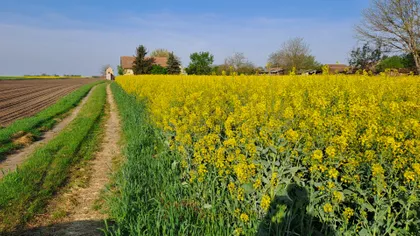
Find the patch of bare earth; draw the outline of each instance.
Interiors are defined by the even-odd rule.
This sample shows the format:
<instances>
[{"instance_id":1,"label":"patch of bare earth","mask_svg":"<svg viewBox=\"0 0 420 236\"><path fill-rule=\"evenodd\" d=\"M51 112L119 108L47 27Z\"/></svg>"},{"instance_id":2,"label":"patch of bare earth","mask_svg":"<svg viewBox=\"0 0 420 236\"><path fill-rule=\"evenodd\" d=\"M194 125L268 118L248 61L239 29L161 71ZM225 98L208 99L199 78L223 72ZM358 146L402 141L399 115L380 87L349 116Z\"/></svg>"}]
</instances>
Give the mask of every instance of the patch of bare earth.
<instances>
[{"instance_id":1,"label":"patch of bare earth","mask_svg":"<svg viewBox=\"0 0 420 236\"><path fill-rule=\"evenodd\" d=\"M67 116L61 121L51 130L44 133L40 140L33 143L33 135L20 133L16 134L16 138L13 142L21 145L26 147L17 151L13 154L9 155L4 161L0 162L0 179L9 172L14 171L20 165L40 146L49 142L71 122L75 119L79 112L90 96L90 95L94 88L92 88L90 92L84 97L79 105L71 111L70 115Z\"/></svg>"},{"instance_id":2,"label":"patch of bare earth","mask_svg":"<svg viewBox=\"0 0 420 236\"><path fill-rule=\"evenodd\" d=\"M95 155L95 159L86 165L86 169L78 170L78 174L71 177L70 184L71 186L64 191L59 193L49 204L47 208L47 213L38 217L29 227L29 231L22 235L98 235L102 235L101 228L104 228L104 220L108 218L105 212L99 207L101 200L101 193L109 182L109 178L111 173L113 160L120 157L120 148L118 144L120 139L120 124L116 105L114 101L109 85L107 88L107 98L109 106L109 113L105 122L103 138L99 151Z\"/></svg>"},{"instance_id":3,"label":"patch of bare earth","mask_svg":"<svg viewBox=\"0 0 420 236\"><path fill-rule=\"evenodd\" d=\"M31 133L27 133L29 134L23 134L25 135L21 136L20 137L13 140L13 144L20 146L22 146L26 147L30 145L30 143L31 145L34 139L34 135Z\"/></svg>"},{"instance_id":4,"label":"patch of bare earth","mask_svg":"<svg viewBox=\"0 0 420 236\"><path fill-rule=\"evenodd\" d=\"M95 79L85 79L79 78L77 79L40 80L32 79L34 80L0 80L0 126L6 126L16 120L24 117L28 117L33 115L56 102L62 97L70 93L83 85L99 80Z\"/></svg>"}]
</instances>

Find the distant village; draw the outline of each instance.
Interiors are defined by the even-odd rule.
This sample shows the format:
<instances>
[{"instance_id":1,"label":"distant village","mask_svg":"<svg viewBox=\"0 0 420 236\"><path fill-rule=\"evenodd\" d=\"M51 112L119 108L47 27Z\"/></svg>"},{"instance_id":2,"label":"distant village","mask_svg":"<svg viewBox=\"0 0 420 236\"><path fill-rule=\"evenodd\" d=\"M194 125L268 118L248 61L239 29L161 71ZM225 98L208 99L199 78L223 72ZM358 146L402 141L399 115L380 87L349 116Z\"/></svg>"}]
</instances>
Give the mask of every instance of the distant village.
<instances>
[{"instance_id":1,"label":"distant village","mask_svg":"<svg viewBox=\"0 0 420 236\"><path fill-rule=\"evenodd\" d=\"M121 56L117 74L122 75L151 74L178 74L211 75L230 75L234 74L241 75L287 75L291 74L302 75L309 75L330 73L331 74L357 74L366 73L372 75L383 73L387 73L397 75L417 74L416 65L413 54L389 55L381 50L381 45L371 44L367 43L361 47L353 49L350 54L349 64L338 63L322 64L316 61L314 56L310 54L309 45L304 42L303 38L295 38L284 43L280 49L270 55L267 63L264 67L255 65L242 53L236 53L224 59L224 64L214 65L214 56L209 52L197 52L190 55L190 63L186 68L182 67L179 59L174 53L164 49L157 49L153 51L147 57L147 50L145 46L141 45L137 48L135 56ZM173 59L169 59L171 54Z\"/></svg>"}]
</instances>

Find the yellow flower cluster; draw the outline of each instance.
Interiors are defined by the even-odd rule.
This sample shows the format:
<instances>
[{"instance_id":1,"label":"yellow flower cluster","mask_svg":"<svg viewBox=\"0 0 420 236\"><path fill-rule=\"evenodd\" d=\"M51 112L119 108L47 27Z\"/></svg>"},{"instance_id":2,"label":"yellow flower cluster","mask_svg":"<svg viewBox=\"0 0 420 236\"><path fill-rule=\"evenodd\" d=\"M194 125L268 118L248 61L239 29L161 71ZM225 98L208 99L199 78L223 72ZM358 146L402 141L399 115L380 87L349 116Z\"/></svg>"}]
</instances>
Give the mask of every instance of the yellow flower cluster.
<instances>
[{"instance_id":1,"label":"yellow flower cluster","mask_svg":"<svg viewBox=\"0 0 420 236\"><path fill-rule=\"evenodd\" d=\"M332 213L333 211L333 207L330 203L326 203L323 207L324 212L327 213Z\"/></svg>"},{"instance_id":2,"label":"yellow flower cluster","mask_svg":"<svg viewBox=\"0 0 420 236\"><path fill-rule=\"evenodd\" d=\"M373 163L372 170L372 175L375 177L382 178L384 174L384 170L382 166L379 164L375 163L374 165Z\"/></svg>"},{"instance_id":3,"label":"yellow flower cluster","mask_svg":"<svg viewBox=\"0 0 420 236\"><path fill-rule=\"evenodd\" d=\"M370 196L371 192L383 193L393 184L411 189L419 186L420 170L420 134L420 78L415 76L397 77L359 75L287 76L187 76L145 75L141 76L119 76L116 81L129 93L133 93L148 102L152 121L164 131L169 147L182 155L183 176L187 176L193 186L205 190L207 186L214 186L214 180L230 192L230 201L235 201L241 212L258 215L268 210L274 195L284 191L291 182L314 189L313 193L323 200L315 207L327 213L343 212L346 220L363 210L365 196L357 195L361 187ZM249 221L248 215L240 215L242 222ZM353 209L347 208L346 201L352 202Z\"/></svg>"},{"instance_id":4,"label":"yellow flower cluster","mask_svg":"<svg viewBox=\"0 0 420 236\"><path fill-rule=\"evenodd\" d=\"M249 217L246 213L242 213L240 216L240 218L244 223L245 221L245 223L249 221Z\"/></svg>"},{"instance_id":5,"label":"yellow flower cluster","mask_svg":"<svg viewBox=\"0 0 420 236\"><path fill-rule=\"evenodd\" d=\"M264 209L264 211L268 211L268 210L270 206L271 200L269 196L265 195L262 197L261 204L262 209Z\"/></svg>"},{"instance_id":6,"label":"yellow flower cluster","mask_svg":"<svg viewBox=\"0 0 420 236\"><path fill-rule=\"evenodd\" d=\"M344 210L343 214L346 220L349 220L354 214L354 210L352 208L346 207Z\"/></svg>"}]
</instances>

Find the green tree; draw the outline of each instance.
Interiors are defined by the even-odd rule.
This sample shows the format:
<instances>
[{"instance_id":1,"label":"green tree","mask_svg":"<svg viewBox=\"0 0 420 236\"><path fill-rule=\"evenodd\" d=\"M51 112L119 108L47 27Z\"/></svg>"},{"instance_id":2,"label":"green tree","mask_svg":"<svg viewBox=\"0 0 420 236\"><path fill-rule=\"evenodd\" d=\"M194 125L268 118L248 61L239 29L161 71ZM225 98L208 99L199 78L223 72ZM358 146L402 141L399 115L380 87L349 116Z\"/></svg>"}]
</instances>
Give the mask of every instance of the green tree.
<instances>
[{"instance_id":1,"label":"green tree","mask_svg":"<svg viewBox=\"0 0 420 236\"><path fill-rule=\"evenodd\" d=\"M120 75L124 75L124 70L121 65L118 65L117 68L119 76Z\"/></svg>"},{"instance_id":2,"label":"green tree","mask_svg":"<svg viewBox=\"0 0 420 236\"><path fill-rule=\"evenodd\" d=\"M351 66L356 69L367 70L374 68L376 65L380 60L382 55L382 48L380 44L376 45L376 47L372 47L369 43L365 43L361 48L359 47L351 51L350 55L349 64Z\"/></svg>"},{"instance_id":3,"label":"green tree","mask_svg":"<svg viewBox=\"0 0 420 236\"><path fill-rule=\"evenodd\" d=\"M310 55L310 56L305 57L302 64L304 69L317 70L322 70L322 64L317 61L316 60L314 56Z\"/></svg>"},{"instance_id":4,"label":"green tree","mask_svg":"<svg viewBox=\"0 0 420 236\"><path fill-rule=\"evenodd\" d=\"M252 75L256 73L256 66L251 62L247 62L237 69L237 73L239 74Z\"/></svg>"},{"instance_id":5,"label":"green tree","mask_svg":"<svg viewBox=\"0 0 420 236\"><path fill-rule=\"evenodd\" d=\"M151 70L150 73L153 74L167 74L168 72L167 73L167 68L163 67L159 65L153 65Z\"/></svg>"},{"instance_id":6,"label":"green tree","mask_svg":"<svg viewBox=\"0 0 420 236\"><path fill-rule=\"evenodd\" d=\"M154 61L154 57L146 58L147 53L147 49L142 45L140 45L136 50L136 57L133 66L133 70L134 74L138 75L141 74L150 74Z\"/></svg>"},{"instance_id":7,"label":"green tree","mask_svg":"<svg viewBox=\"0 0 420 236\"><path fill-rule=\"evenodd\" d=\"M404 59L400 56L391 56L393 57L389 57L383 60L378 64L376 68L378 72L382 72L386 70L387 69L397 69L404 68Z\"/></svg>"},{"instance_id":8,"label":"green tree","mask_svg":"<svg viewBox=\"0 0 420 236\"><path fill-rule=\"evenodd\" d=\"M174 54L172 51L171 53L169 53L167 64L167 70L168 74L180 74L181 72L181 64L179 60Z\"/></svg>"},{"instance_id":9,"label":"green tree","mask_svg":"<svg viewBox=\"0 0 420 236\"><path fill-rule=\"evenodd\" d=\"M216 65L212 66L212 73L213 73L217 75L223 75L223 73L226 75L230 75L231 69L228 65L224 64L220 64L222 65Z\"/></svg>"},{"instance_id":10,"label":"green tree","mask_svg":"<svg viewBox=\"0 0 420 236\"><path fill-rule=\"evenodd\" d=\"M414 55L411 53L407 54L404 54L401 56L403 60L404 68L407 68L415 70L416 66L415 59L414 60ZM418 54L420 54L419 52Z\"/></svg>"},{"instance_id":11,"label":"green tree","mask_svg":"<svg viewBox=\"0 0 420 236\"><path fill-rule=\"evenodd\" d=\"M189 65L186 69L187 74L203 75L207 75L211 74L212 70L211 66L214 61L214 56L208 52L201 52L197 53L198 52L191 54L190 57L191 61Z\"/></svg>"}]
</instances>

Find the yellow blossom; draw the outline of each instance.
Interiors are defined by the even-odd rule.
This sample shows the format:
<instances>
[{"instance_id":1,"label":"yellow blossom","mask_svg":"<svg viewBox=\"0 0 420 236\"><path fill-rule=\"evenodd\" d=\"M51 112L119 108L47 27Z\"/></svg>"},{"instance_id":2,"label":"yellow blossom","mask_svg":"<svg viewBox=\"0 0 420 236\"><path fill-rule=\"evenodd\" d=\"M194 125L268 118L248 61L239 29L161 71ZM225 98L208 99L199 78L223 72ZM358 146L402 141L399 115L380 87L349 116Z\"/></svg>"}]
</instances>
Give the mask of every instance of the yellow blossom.
<instances>
[{"instance_id":1,"label":"yellow blossom","mask_svg":"<svg viewBox=\"0 0 420 236\"><path fill-rule=\"evenodd\" d=\"M231 182L231 183L228 184L228 189L231 194L233 194L233 193L235 190L235 184Z\"/></svg>"},{"instance_id":2,"label":"yellow blossom","mask_svg":"<svg viewBox=\"0 0 420 236\"><path fill-rule=\"evenodd\" d=\"M240 218L243 222L247 223L249 221L249 217L246 213L242 213L240 216Z\"/></svg>"},{"instance_id":3,"label":"yellow blossom","mask_svg":"<svg viewBox=\"0 0 420 236\"><path fill-rule=\"evenodd\" d=\"M384 170L380 164L373 164L372 169L372 175L375 177L382 177L384 174Z\"/></svg>"},{"instance_id":4,"label":"yellow blossom","mask_svg":"<svg viewBox=\"0 0 420 236\"><path fill-rule=\"evenodd\" d=\"M233 233L233 235L238 236L242 235L243 233L243 229L241 228L236 228Z\"/></svg>"},{"instance_id":5,"label":"yellow blossom","mask_svg":"<svg viewBox=\"0 0 420 236\"><path fill-rule=\"evenodd\" d=\"M354 214L354 210L352 208L346 207L344 210L343 214L344 218L348 221Z\"/></svg>"},{"instance_id":6,"label":"yellow blossom","mask_svg":"<svg viewBox=\"0 0 420 236\"><path fill-rule=\"evenodd\" d=\"M299 138L299 134L295 131L292 129L288 130L286 133L286 137L288 141L293 143L297 142Z\"/></svg>"},{"instance_id":7,"label":"yellow blossom","mask_svg":"<svg viewBox=\"0 0 420 236\"><path fill-rule=\"evenodd\" d=\"M238 188L237 195L237 200L242 201L244 200L244 189L242 188Z\"/></svg>"},{"instance_id":8,"label":"yellow blossom","mask_svg":"<svg viewBox=\"0 0 420 236\"><path fill-rule=\"evenodd\" d=\"M321 150L315 150L312 155L312 159L318 162L322 162L323 156L323 154Z\"/></svg>"},{"instance_id":9,"label":"yellow blossom","mask_svg":"<svg viewBox=\"0 0 420 236\"><path fill-rule=\"evenodd\" d=\"M419 163L415 163L411 165L413 166L412 167L416 174L420 177L420 164Z\"/></svg>"},{"instance_id":10,"label":"yellow blossom","mask_svg":"<svg viewBox=\"0 0 420 236\"><path fill-rule=\"evenodd\" d=\"M278 174L277 172L273 172L272 175L270 183L273 187L277 186L278 180L277 178Z\"/></svg>"},{"instance_id":11,"label":"yellow blossom","mask_svg":"<svg viewBox=\"0 0 420 236\"><path fill-rule=\"evenodd\" d=\"M327 156L331 158L335 157L336 153L336 151L334 147L330 146L329 145L326 149L326 154L329 155Z\"/></svg>"},{"instance_id":12,"label":"yellow blossom","mask_svg":"<svg viewBox=\"0 0 420 236\"><path fill-rule=\"evenodd\" d=\"M270 207L271 199L268 195L264 195L262 198L261 203L261 207L264 211L268 211L269 207Z\"/></svg>"},{"instance_id":13,"label":"yellow blossom","mask_svg":"<svg viewBox=\"0 0 420 236\"><path fill-rule=\"evenodd\" d=\"M327 170L328 170L327 166L323 165L319 165L318 167L321 172L323 173Z\"/></svg>"},{"instance_id":14,"label":"yellow blossom","mask_svg":"<svg viewBox=\"0 0 420 236\"><path fill-rule=\"evenodd\" d=\"M190 172L190 181L191 183L194 182L197 177L197 175L195 171L191 171L193 172Z\"/></svg>"},{"instance_id":15,"label":"yellow blossom","mask_svg":"<svg viewBox=\"0 0 420 236\"><path fill-rule=\"evenodd\" d=\"M329 189L333 189L335 186L336 185L332 182L328 182L328 187Z\"/></svg>"},{"instance_id":16,"label":"yellow blossom","mask_svg":"<svg viewBox=\"0 0 420 236\"><path fill-rule=\"evenodd\" d=\"M331 204L330 203L326 203L323 207L324 212L327 213L332 213L333 212L333 208Z\"/></svg>"},{"instance_id":17,"label":"yellow blossom","mask_svg":"<svg viewBox=\"0 0 420 236\"><path fill-rule=\"evenodd\" d=\"M338 191L334 191L333 193L334 199L335 200L338 202L340 202L344 201L344 195L343 193Z\"/></svg>"},{"instance_id":18,"label":"yellow blossom","mask_svg":"<svg viewBox=\"0 0 420 236\"><path fill-rule=\"evenodd\" d=\"M261 180L262 179L258 178L253 185L254 189L258 190L260 188L262 184Z\"/></svg>"},{"instance_id":19,"label":"yellow blossom","mask_svg":"<svg viewBox=\"0 0 420 236\"><path fill-rule=\"evenodd\" d=\"M328 173L331 178L337 179L337 178L339 174L339 173L336 169L330 168L332 169L329 169Z\"/></svg>"},{"instance_id":20,"label":"yellow blossom","mask_svg":"<svg viewBox=\"0 0 420 236\"><path fill-rule=\"evenodd\" d=\"M415 181L416 177L416 173L412 171L409 170L404 172L404 177L406 181L406 182L410 182Z\"/></svg>"},{"instance_id":21,"label":"yellow blossom","mask_svg":"<svg viewBox=\"0 0 420 236\"><path fill-rule=\"evenodd\" d=\"M230 147L232 148L236 146L236 140L233 138L231 138L229 139L225 141L224 140L224 144L226 147Z\"/></svg>"}]
</instances>

